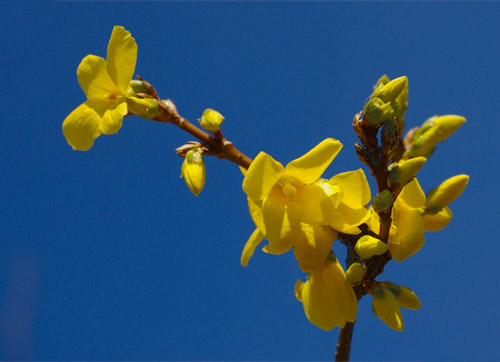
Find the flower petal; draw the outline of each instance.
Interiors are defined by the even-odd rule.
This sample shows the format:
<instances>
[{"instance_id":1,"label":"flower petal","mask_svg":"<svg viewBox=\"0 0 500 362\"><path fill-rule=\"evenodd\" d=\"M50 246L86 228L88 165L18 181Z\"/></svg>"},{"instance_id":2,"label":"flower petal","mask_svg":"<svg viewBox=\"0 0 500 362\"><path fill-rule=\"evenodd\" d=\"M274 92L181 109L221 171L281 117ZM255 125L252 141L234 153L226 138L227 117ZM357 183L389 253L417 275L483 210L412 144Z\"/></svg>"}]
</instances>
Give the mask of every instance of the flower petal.
<instances>
[{"instance_id":1,"label":"flower petal","mask_svg":"<svg viewBox=\"0 0 500 362\"><path fill-rule=\"evenodd\" d=\"M310 185L305 185L300 189L298 191L294 201L298 202L302 207L302 222L310 224L326 224L327 216L335 212L335 207L322 188L315 184Z\"/></svg>"},{"instance_id":2,"label":"flower petal","mask_svg":"<svg viewBox=\"0 0 500 362\"><path fill-rule=\"evenodd\" d=\"M283 173L284 167L270 156L264 152L260 152L250 165L242 184L243 191L251 198L255 200L261 200L268 196L273 186L278 180Z\"/></svg>"},{"instance_id":3,"label":"flower petal","mask_svg":"<svg viewBox=\"0 0 500 362\"><path fill-rule=\"evenodd\" d=\"M110 94L120 94L120 92L108 74L105 60L100 57L92 55L87 55L81 62L77 70L77 75L80 86L88 98L99 98L104 99L104 97ZM110 104L114 103L111 99Z\"/></svg>"},{"instance_id":4,"label":"flower petal","mask_svg":"<svg viewBox=\"0 0 500 362\"><path fill-rule=\"evenodd\" d=\"M342 202L351 208L356 209L365 206L370 202L371 194L369 185L365 175L362 169L357 169L359 170L341 173L334 176L329 180L329 182L340 186L344 193L342 200Z\"/></svg>"},{"instance_id":5,"label":"flower petal","mask_svg":"<svg viewBox=\"0 0 500 362\"><path fill-rule=\"evenodd\" d=\"M426 197L416 177L404 187L400 195L399 194L399 199L404 201L405 204L412 208L419 208L423 206L425 202Z\"/></svg>"},{"instance_id":6,"label":"flower petal","mask_svg":"<svg viewBox=\"0 0 500 362\"><path fill-rule=\"evenodd\" d=\"M262 208L263 215L266 231L266 237L269 241L270 244L280 244L280 238L283 225L283 221L285 216L285 204L283 200L276 193L272 193L263 201Z\"/></svg>"},{"instance_id":7,"label":"flower petal","mask_svg":"<svg viewBox=\"0 0 500 362\"><path fill-rule=\"evenodd\" d=\"M295 257L299 263L300 268L305 272L310 271L324 262L330 251L334 241L337 237L337 233L331 228L317 225L302 224L303 235L294 246L294 253Z\"/></svg>"},{"instance_id":8,"label":"flower petal","mask_svg":"<svg viewBox=\"0 0 500 362\"><path fill-rule=\"evenodd\" d=\"M306 184L310 184L318 180L329 165L340 151L343 145L339 141L332 138L327 138L303 156L290 162L285 168L285 174L296 178Z\"/></svg>"},{"instance_id":9,"label":"flower petal","mask_svg":"<svg viewBox=\"0 0 500 362\"><path fill-rule=\"evenodd\" d=\"M137 45L135 40L127 30L120 26L115 26L113 29L108 46L106 64L107 62L107 70L111 78L117 86L121 93L125 94L127 88L134 75L137 57Z\"/></svg>"},{"instance_id":10,"label":"flower petal","mask_svg":"<svg viewBox=\"0 0 500 362\"><path fill-rule=\"evenodd\" d=\"M255 229L255 230L250 237L245 245L241 258L241 265L243 266L247 266L248 264L249 259L253 256L255 249L262 241L264 237L264 235L258 230L260 229Z\"/></svg>"},{"instance_id":11,"label":"flower petal","mask_svg":"<svg viewBox=\"0 0 500 362\"><path fill-rule=\"evenodd\" d=\"M100 127L100 131L104 134L111 135L109 134L114 134L118 132L122 125L123 118L127 113L127 104L123 99L121 103L117 103L107 110L105 112L102 118L102 121Z\"/></svg>"},{"instance_id":12,"label":"flower petal","mask_svg":"<svg viewBox=\"0 0 500 362\"><path fill-rule=\"evenodd\" d=\"M389 249L393 258L399 262L418 252L425 242L424 227L424 223L419 212L400 205L401 206L399 214L399 222L397 225L397 231L398 244L391 242L391 235L389 238Z\"/></svg>"},{"instance_id":13,"label":"flower petal","mask_svg":"<svg viewBox=\"0 0 500 362\"><path fill-rule=\"evenodd\" d=\"M252 218L252 219L259 230L260 230L265 236L266 232L264 221L262 210L262 202L260 201L255 201L249 197L247 197L247 200L250 214Z\"/></svg>"},{"instance_id":14,"label":"flower petal","mask_svg":"<svg viewBox=\"0 0 500 362\"><path fill-rule=\"evenodd\" d=\"M83 103L67 116L62 125L62 131L69 145L71 145L74 150L78 150L85 151L91 148L95 140L101 133L99 130L101 119L95 111L85 103Z\"/></svg>"}]
</instances>

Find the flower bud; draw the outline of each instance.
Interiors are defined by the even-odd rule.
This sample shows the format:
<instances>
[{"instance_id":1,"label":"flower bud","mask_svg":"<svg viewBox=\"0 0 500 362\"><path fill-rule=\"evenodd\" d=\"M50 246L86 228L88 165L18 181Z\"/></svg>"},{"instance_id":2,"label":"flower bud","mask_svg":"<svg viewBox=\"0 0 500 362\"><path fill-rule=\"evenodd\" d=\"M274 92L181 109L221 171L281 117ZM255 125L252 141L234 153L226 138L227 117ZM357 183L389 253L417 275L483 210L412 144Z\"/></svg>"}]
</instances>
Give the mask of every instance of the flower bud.
<instances>
[{"instance_id":1,"label":"flower bud","mask_svg":"<svg viewBox=\"0 0 500 362\"><path fill-rule=\"evenodd\" d=\"M429 191L426 198L425 210L440 209L446 206L460 196L463 192L469 180L469 175L458 175L445 180L442 184L435 188Z\"/></svg>"},{"instance_id":2,"label":"flower bud","mask_svg":"<svg viewBox=\"0 0 500 362\"><path fill-rule=\"evenodd\" d=\"M391 164L388 168L389 173L388 176L388 182L389 186L397 184L401 187L403 187L413 179L423 166L427 160L425 157L418 157L407 160L401 160L397 163Z\"/></svg>"},{"instance_id":3,"label":"flower bud","mask_svg":"<svg viewBox=\"0 0 500 362\"><path fill-rule=\"evenodd\" d=\"M421 303L419 299L414 292L410 289L404 286L401 286L393 284L388 288L393 294L395 296L399 306L404 308L416 310L421 308Z\"/></svg>"},{"instance_id":4,"label":"flower bud","mask_svg":"<svg viewBox=\"0 0 500 362\"><path fill-rule=\"evenodd\" d=\"M443 207L439 212L432 214L428 214L424 212L422 215L422 219L424 223L424 227L425 231L438 231L442 229L447 226L450 221L452 217L452 211L447 207Z\"/></svg>"},{"instance_id":5,"label":"flower bud","mask_svg":"<svg viewBox=\"0 0 500 362\"><path fill-rule=\"evenodd\" d=\"M205 166L203 158L201 153L196 149L191 149L186 153L184 161L181 168L181 177L185 179L186 184L192 193L198 196L202 190L204 186L205 182Z\"/></svg>"},{"instance_id":6,"label":"flower bud","mask_svg":"<svg viewBox=\"0 0 500 362\"><path fill-rule=\"evenodd\" d=\"M220 126L222 122L223 122L225 118L218 112L212 109L209 108L204 111L202 116L199 120L200 123L203 128L213 133L219 131L220 131Z\"/></svg>"},{"instance_id":7,"label":"flower bud","mask_svg":"<svg viewBox=\"0 0 500 362\"><path fill-rule=\"evenodd\" d=\"M134 97L126 97L128 111L142 118L147 119L153 119L160 115L158 104L155 99L147 98L143 99Z\"/></svg>"},{"instance_id":8,"label":"flower bud","mask_svg":"<svg viewBox=\"0 0 500 362\"><path fill-rule=\"evenodd\" d=\"M381 255L385 253L388 249L387 244L376 238L369 235L364 235L356 242L355 249L356 253L361 257L366 259L370 258L375 255Z\"/></svg>"},{"instance_id":9,"label":"flower bud","mask_svg":"<svg viewBox=\"0 0 500 362\"><path fill-rule=\"evenodd\" d=\"M377 213L385 211L389 209L393 203L394 201L394 197L391 192L390 190L386 189L385 190L375 196L372 201L372 206L373 208Z\"/></svg>"},{"instance_id":10,"label":"flower bud","mask_svg":"<svg viewBox=\"0 0 500 362\"><path fill-rule=\"evenodd\" d=\"M375 316L381 319L386 325L392 329L403 332L403 320L401 312L396 298L391 291L385 288L377 287L373 286L373 291L372 310Z\"/></svg>"},{"instance_id":11,"label":"flower bud","mask_svg":"<svg viewBox=\"0 0 500 362\"><path fill-rule=\"evenodd\" d=\"M372 98L375 97L380 98L384 102L388 102L395 101L398 97L404 90L407 85L407 76L403 76L398 78L394 79L381 87L377 88L372 94Z\"/></svg>"},{"instance_id":12,"label":"flower bud","mask_svg":"<svg viewBox=\"0 0 500 362\"><path fill-rule=\"evenodd\" d=\"M366 116L363 120L367 121L367 126L375 128L380 127L383 122L391 118L393 112L391 107L390 102L386 103L381 100L382 99L376 97L372 97L369 102L365 105L364 110Z\"/></svg>"},{"instance_id":13,"label":"flower bud","mask_svg":"<svg viewBox=\"0 0 500 362\"><path fill-rule=\"evenodd\" d=\"M380 77L375 86L373 87L375 91L382 87L386 84L390 82L389 77L388 79L387 75L382 75L384 76Z\"/></svg>"},{"instance_id":14,"label":"flower bud","mask_svg":"<svg viewBox=\"0 0 500 362\"><path fill-rule=\"evenodd\" d=\"M139 80L131 80L130 84L129 82L129 87L136 93L146 93L147 91L146 87L143 81Z\"/></svg>"},{"instance_id":15,"label":"flower bud","mask_svg":"<svg viewBox=\"0 0 500 362\"><path fill-rule=\"evenodd\" d=\"M463 117L454 115L448 115L444 116L435 116L428 119L417 132L414 133L412 139L409 139L410 147L403 158L413 158L418 156L422 156L429 158L432 154L437 144L444 141L460 127L467 120Z\"/></svg>"},{"instance_id":16,"label":"flower bud","mask_svg":"<svg viewBox=\"0 0 500 362\"><path fill-rule=\"evenodd\" d=\"M349 282L355 284L353 283L358 283L362 281L366 273L366 267L364 266L360 263L356 262L351 265L346 272L346 277Z\"/></svg>"}]
</instances>

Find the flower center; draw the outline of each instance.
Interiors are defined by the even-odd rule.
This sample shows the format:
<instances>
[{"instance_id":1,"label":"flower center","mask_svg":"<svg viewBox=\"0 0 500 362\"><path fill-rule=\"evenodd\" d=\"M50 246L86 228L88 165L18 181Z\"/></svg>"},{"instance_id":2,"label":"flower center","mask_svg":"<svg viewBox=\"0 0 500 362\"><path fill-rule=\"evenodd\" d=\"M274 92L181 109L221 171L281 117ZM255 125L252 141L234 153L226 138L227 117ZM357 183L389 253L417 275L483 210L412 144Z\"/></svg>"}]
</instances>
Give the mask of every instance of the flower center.
<instances>
[{"instance_id":1,"label":"flower center","mask_svg":"<svg viewBox=\"0 0 500 362\"><path fill-rule=\"evenodd\" d=\"M104 97L105 99L111 102L114 102L121 97L121 94L111 93L107 93L109 94L105 94Z\"/></svg>"},{"instance_id":2,"label":"flower center","mask_svg":"<svg viewBox=\"0 0 500 362\"><path fill-rule=\"evenodd\" d=\"M291 199L295 196L296 192L296 187L291 184L287 182L286 182L282 189L282 191L285 197L289 198L287 199Z\"/></svg>"}]
</instances>

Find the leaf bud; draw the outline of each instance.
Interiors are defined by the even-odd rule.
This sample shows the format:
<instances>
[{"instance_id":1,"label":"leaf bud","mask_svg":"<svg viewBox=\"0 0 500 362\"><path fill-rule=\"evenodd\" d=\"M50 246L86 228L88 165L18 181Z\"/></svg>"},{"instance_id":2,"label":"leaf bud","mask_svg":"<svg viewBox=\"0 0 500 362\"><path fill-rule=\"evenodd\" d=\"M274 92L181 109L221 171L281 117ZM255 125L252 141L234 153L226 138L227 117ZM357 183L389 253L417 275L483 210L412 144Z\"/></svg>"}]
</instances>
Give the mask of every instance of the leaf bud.
<instances>
[{"instance_id":1,"label":"leaf bud","mask_svg":"<svg viewBox=\"0 0 500 362\"><path fill-rule=\"evenodd\" d=\"M397 163L389 164L388 171L388 182L389 186L398 184L401 189L403 187L413 179L423 166L427 160L425 157L417 157L407 160L401 160Z\"/></svg>"},{"instance_id":2,"label":"leaf bud","mask_svg":"<svg viewBox=\"0 0 500 362\"><path fill-rule=\"evenodd\" d=\"M393 110L392 110L390 102L386 103L381 100L381 99L376 97L372 97L368 103L364 107L365 116L363 120L365 125L369 126L367 127L377 128L381 126L383 122L391 118Z\"/></svg>"},{"instance_id":3,"label":"leaf bud","mask_svg":"<svg viewBox=\"0 0 500 362\"><path fill-rule=\"evenodd\" d=\"M432 189L427 193L425 209L428 210L437 209L439 210L447 205L452 202L462 194L469 180L469 176L462 174L450 178L446 180L437 187Z\"/></svg>"},{"instance_id":4,"label":"leaf bud","mask_svg":"<svg viewBox=\"0 0 500 362\"><path fill-rule=\"evenodd\" d=\"M366 267L361 264L362 263L355 262L347 269L346 273L346 277L349 282L355 284L353 283L358 283L362 281L366 273Z\"/></svg>"},{"instance_id":5,"label":"leaf bud","mask_svg":"<svg viewBox=\"0 0 500 362\"><path fill-rule=\"evenodd\" d=\"M375 196L372 201L372 206L377 213L383 212L389 209L393 203L394 201L394 197L391 192L390 190L386 189L385 190Z\"/></svg>"},{"instance_id":6,"label":"leaf bud","mask_svg":"<svg viewBox=\"0 0 500 362\"><path fill-rule=\"evenodd\" d=\"M403 320L400 308L396 298L391 291L387 289L382 287L374 286L373 291L372 310L375 316L379 318L390 328L399 331L403 332Z\"/></svg>"},{"instance_id":7,"label":"leaf bud","mask_svg":"<svg viewBox=\"0 0 500 362\"><path fill-rule=\"evenodd\" d=\"M150 98L146 98L126 97L127 107L129 112L134 114L142 118L147 119L153 119L159 116L160 112L159 110L158 103L155 99Z\"/></svg>"},{"instance_id":8,"label":"leaf bud","mask_svg":"<svg viewBox=\"0 0 500 362\"><path fill-rule=\"evenodd\" d=\"M388 160L392 159L394 155L397 150L399 143L399 137L396 125L396 121L393 119L389 119L384 122L381 133L381 151L384 156Z\"/></svg>"},{"instance_id":9,"label":"leaf bud","mask_svg":"<svg viewBox=\"0 0 500 362\"><path fill-rule=\"evenodd\" d=\"M209 108L204 111L202 116L199 120L199 121L201 125L204 129L213 133L220 131L220 126L222 122L223 122L225 118L218 112L212 109Z\"/></svg>"},{"instance_id":10,"label":"leaf bud","mask_svg":"<svg viewBox=\"0 0 500 362\"><path fill-rule=\"evenodd\" d=\"M355 249L356 253L361 257L366 259L370 258L375 255L381 255L385 253L388 249L387 244L376 238L372 236L368 235L364 235L356 242Z\"/></svg>"},{"instance_id":11,"label":"leaf bud","mask_svg":"<svg viewBox=\"0 0 500 362\"><path fill-rule=\"evenodd\" d=\"M184 161L181 168L181 177L185 179L186 184L192 193L197 196L199 195L203 188L205 183L205 166L202 154L196 149L191 149L186 153Z\"/></svg>"}]
</instances>

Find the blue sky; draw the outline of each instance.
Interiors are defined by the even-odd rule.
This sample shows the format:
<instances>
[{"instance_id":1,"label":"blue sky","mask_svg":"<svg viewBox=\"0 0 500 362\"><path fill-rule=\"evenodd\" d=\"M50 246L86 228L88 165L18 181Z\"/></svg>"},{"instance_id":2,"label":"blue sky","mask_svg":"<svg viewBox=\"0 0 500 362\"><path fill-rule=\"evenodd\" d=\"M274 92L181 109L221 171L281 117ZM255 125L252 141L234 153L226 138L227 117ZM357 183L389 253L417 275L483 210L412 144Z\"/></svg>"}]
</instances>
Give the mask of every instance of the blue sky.
<instances>
[{"instance_id":1,"label":"blue sky","mask_svg":"<svg viewBox=\"0 0 500 362\"><path fill-rule=\"evenodd\" d=\"M401 264L391 261L381 279L412 287L424 305L420 311L404 310L405 333L393 332L371 313L371 298L361 300L351 356L353 360L494 360L499 353L499 304L497 215L499 164L500 2L123 2L12 2L0 4L0 58L2 83L0 149L2 175L0 179L0 280L1 354L4 359L73 360L332 360L338 331L325 332L309 323L293 293L295 281L304 277L291 254L276 256L257 252L247 268L240 267L241 249L254 228L248 212L239 169L227 161L206 158L207 183L199 198L192 195L179 177L182 161L173 150L193 138L172 126L128 117L118 135L100 137L89 152L73 152L60 132L63 119L86 98L77 83L76 68L87 53L104 57L113 25L122 25L134 35L139 47L136 73L153 83L162 98L171 98L184 118L195 120L209 106L225 115L224 134L252 159L262 149L284 164L306 152L326 137L338 138L345 147L326 172L326 176L363 167L354 154L351 122L380 76L408 76L410 89L407 128L417 126L434 114L461 114L468 122L435 153L418 177L425 191L454 175L464 173L472 177L465 193L451 206L455 218L442 232L427 233L424 249ZM342 260L345 251L337 244L334 249Z\"/></svg>"}]
</instances>

